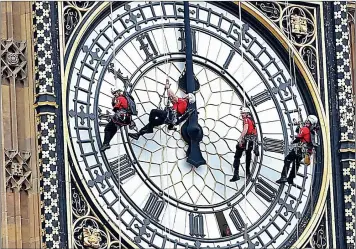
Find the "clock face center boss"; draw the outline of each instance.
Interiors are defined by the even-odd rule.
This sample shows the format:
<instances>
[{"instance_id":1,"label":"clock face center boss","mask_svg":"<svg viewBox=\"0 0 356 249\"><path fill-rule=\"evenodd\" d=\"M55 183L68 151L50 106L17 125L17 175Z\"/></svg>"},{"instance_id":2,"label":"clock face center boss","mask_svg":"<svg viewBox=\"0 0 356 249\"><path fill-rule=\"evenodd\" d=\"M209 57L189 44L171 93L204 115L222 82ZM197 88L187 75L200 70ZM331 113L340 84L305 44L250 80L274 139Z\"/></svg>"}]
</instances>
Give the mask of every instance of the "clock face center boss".
<instances>
[{"instance_id":1,"label":"clock face center boss","mask_svg":"<svg viewBox=\"0 0 356 249\"><path fill-rule=\"evenodd\" d=\"M288 67L267 39L244 20L215 4L207 3L193 3L162 2L115 4L113 24L110 17L101 17L85 31L75 51L76 55L70 64L67 89L68 131L74 170L87 188L87 194L109 223L110 229L122 232L136 244L143 247L154 245L158 248L210 247L242 246L249 244L279 247L290 237L306 210L312 194L311 189L314 168L317 163L314 159L317 155L316 144L318 118L303 104L308 94L295 83Z\"/></svg>"}]
</instances>

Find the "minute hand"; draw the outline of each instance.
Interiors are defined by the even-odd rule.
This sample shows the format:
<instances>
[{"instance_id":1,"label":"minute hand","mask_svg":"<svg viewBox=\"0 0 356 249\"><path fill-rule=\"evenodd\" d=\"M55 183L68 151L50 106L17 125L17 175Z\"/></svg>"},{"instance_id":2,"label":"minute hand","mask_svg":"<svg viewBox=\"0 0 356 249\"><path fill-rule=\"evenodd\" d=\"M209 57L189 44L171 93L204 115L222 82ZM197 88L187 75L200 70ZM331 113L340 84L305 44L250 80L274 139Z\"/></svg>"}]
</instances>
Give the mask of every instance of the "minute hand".
<instances>
[{"instance_id":1,"label":"minute hand","mask_svg":"<svg viewBox=\"0 0 356 249\"><path fill-rule=\"evenodd\" d=\"M203 132L201 127L198 123L198 117L196 103L193 103L188 106L194 111L182 128L182 134L188 144L187 158L187 162L191 164L196 167L199 167L200 165L207 164L201 153L199 144L203 137ZM194 79L193 67L192 54L192 47L191 30L189 16L189 2L184 1L184 16L185 32L186 54L186 81L187 93L194 93L196 85Z\"/></svg>"}]
</instances>

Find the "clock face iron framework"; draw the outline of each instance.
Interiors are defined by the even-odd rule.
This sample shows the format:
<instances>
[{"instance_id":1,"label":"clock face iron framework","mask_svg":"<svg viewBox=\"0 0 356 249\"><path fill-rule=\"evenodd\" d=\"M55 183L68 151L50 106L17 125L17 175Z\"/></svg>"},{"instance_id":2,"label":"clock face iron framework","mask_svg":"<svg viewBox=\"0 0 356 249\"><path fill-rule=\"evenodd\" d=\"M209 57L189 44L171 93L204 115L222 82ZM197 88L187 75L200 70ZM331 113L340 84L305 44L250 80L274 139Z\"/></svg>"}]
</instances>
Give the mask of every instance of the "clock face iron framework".
<instances>
[{"instance_id":1,"label":"clock face iron framework","mask_svg":"<svg viewBox=\"0 0 356 249\"><path fill-rule=\"evenodd\" d=\"M300 166L294 185L279 185L274 182L280 177L285 156L294 131L292 120L315 112L310 96L302 82L292 83L294 76L283 58L286 54L276 50L269 38L264 36L243 18L242 23L234 12L215 3L190 4L192 35L194 72L201 86L196 96L200 124L204 133L200 148L207 164L196 168L187 163L185 153L186 145L179 132L169 131L163 126L137 140L130 140L125 127L111 142L111 148L104 153L99 150L102 143L105 125L111 109L111 89L118 85L122 88L124 82L130 82L128 90L136 100L139 114L134 118L139 129L148 122L148 115L151 109L162 107L165 101L161 100L167 74L177 95L183 95L176 84L184 69L185 55L183 4L177 2L133 3L115 3L113 12L114 22L112 26L109 4L104 8L94 21L78 39L77 48L67 49L66 58L73 56L67 66L66 108L70 153L75 165L73 169L104 219L108 220L112 230L120 230L138 246L159 248L214 247L228 248L236 246L250 245L279 248L293 235L303 215L311 208L310 201L313 196L313 171L322 165L321 149L317 153L311 166ZM232 176L235 147L242 128L239 109L245 102L249 105L257 125L260 148L260 157L252 157L252 178L232 183L228 181ZM112 62L119 76L117 80L108 70ZM227 225L233 233L229 236L222 234ZM239 175L244 175L244 162Z\"/></svg>"}]
</instances>

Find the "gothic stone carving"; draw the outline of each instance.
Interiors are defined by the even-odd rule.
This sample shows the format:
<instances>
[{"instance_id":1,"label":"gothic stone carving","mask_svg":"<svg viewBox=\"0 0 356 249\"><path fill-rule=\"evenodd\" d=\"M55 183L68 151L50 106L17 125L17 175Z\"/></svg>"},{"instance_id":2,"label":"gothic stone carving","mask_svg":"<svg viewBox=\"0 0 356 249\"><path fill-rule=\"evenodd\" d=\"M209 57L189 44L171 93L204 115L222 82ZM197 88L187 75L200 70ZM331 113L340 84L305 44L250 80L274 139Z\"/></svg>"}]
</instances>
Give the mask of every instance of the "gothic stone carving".
<instances>
[{"instance_id":1,"label":"gothic stone carving","mask_svg":"<svg viewBox=\"0 0 356 249\"><path fill-rule=\"evenodd\" d=\"M27 76L27 71L26 48L26 42L21 42L10 40L4 40L2 39L0 43L1 71L2 77L7 78L15 78L15 80L24 80Z\"/></svg>"},{"instance_id":2,"label":"gothic stone carving","mask_svg":"<svg viewBox=\"0 0 356 249\"><path fill-rule=\"evenodd\" d=\"M31 155L30 152L19 152L15 150L5 150L5 164L6 180L6 184L7 188L12 189L16 191L25 190L29 190L31 187L31 177L32 171L28 165L29 161Z\"/></svg>"}]
</instances>

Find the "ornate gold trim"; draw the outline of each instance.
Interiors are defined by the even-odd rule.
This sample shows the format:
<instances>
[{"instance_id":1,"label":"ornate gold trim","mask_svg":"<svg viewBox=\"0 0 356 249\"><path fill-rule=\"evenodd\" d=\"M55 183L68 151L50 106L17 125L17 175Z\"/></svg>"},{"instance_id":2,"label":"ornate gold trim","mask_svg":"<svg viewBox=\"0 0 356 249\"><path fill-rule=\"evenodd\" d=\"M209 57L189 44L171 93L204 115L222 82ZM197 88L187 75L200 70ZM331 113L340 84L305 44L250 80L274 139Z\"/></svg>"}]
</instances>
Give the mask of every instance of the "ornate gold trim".
<instances>
[{"instance_id":1,"label":"ornate gold trim","mask_svg":"<svg viewBox=\"0 0 356 249\"><path fill-rule=\"evenodd\" d=\"M340 149L339 152L351 152L355 153L356 152L355 148L343 148L345 149Z\"/></svg>"},{"instance_id":2,"label":"ornate gold trim","mask_svg":"<svg viewBox=\"0 0 356 249\"><path fill-rule=\"evenodd\" d=\"M37 113L36 116L38 117L44 115L51 115L56 117L58 116L54 113L50 112L39 112L41 113Z\"/></svg>"},{"instance_id":3,"label":"ornate gold trim","mask_svg":"<svg viewBox=\"0 0 356 249\"><path fill-rule=\"evenodd\" d=\"M39 97L37 96L46 95L50 95L54 97L56 97L56 95L54 93L50 92L41 92L43 93L39 93L35 94L35 98Z\"/></svg>"},{"instance_id":4,"label":"ornate gold trim","mask_svg":"<svg viewBox=\"0 0 356 249\"><path fill-rule=\"evenodd\" d=\"M45 105L51 106L55 106L53 107L58 108L58 104L57 106L56 102L45 101L43 102L39 102L35 104L34 105L35 108L39 106L47 106Z\"/></svg>"}]
</instances>

